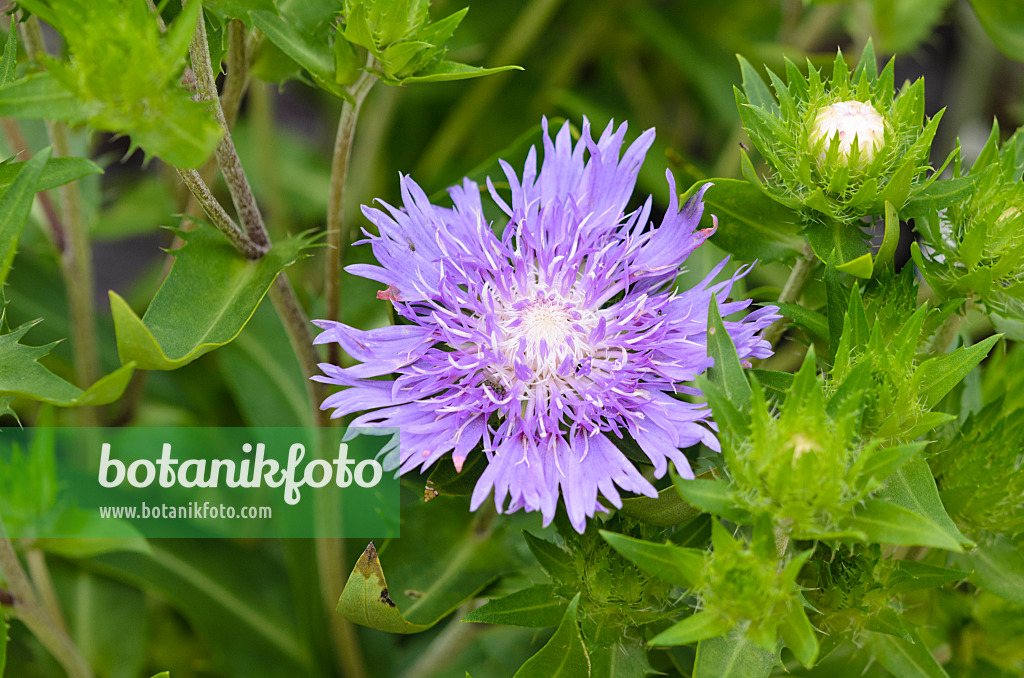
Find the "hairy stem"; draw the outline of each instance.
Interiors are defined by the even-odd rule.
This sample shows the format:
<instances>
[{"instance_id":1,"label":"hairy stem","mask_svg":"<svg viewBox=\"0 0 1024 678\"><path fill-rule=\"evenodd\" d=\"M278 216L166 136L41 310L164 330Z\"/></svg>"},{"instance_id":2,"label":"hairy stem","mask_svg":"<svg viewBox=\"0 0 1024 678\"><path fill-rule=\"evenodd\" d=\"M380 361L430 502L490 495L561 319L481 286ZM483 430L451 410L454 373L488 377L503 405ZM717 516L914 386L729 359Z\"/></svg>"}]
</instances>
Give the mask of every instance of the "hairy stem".
<instances>
[{"instance_id":1,"label":"hairy stem","mask_svg":"<svg viewBox=\"0 0 1024 678\"><path fill-rule=\"evenodd\" d=\"M804 245L802 255L794 266L779 296L778 301L784 303L796 303L810 280L817 263L817 259L809 242ZM786 323L783 318L775 322L763 333L763 337L773 346L782 334Z\"/></svg>"},{"instance_id":2,"label":"hairy stem","mask_svg":"<svg viewBox=\"0 0 1024 678\"><path fill-rule=\"evenodd\" d=\"M13 610L17 616L65 670L69 678L94 678L92 670L70 638L39 602L35 592L4 529L2 518L0 518L0 571L6 581L13 600Z\"/></svg>"},{"instance_id":3,"label":"hairy stem","mask_svg":"<svg viewBox=\"0 0 1024 678\"><path fill-rule=\"evenodd\" d=\"M66 226L66 245L61 252L61 263L66 283L71 331L71 343L77 382L83 389L91 386L100 376L95 324L94 282L92 266L92 252L85 221L80 190L76 182L71 182L59 187L63 219ZM22 23L26 51L33 60L46 53L37 17L32 16ZM54 149L54 157L71 157L67 124L61 122L46 121L47 132ZM89 407L82 407L77 410L80 425L93 426L98 424L96 409Z\"/></svg>"},{"instance_id":4,"label":"hairy stem","mask_svg":"<svg viewBox=\"0 0 1024 678\"><path fill-rule=\"evenodd\" d=\"M346 183L356 125L361 107L366 95L376 80L375 76L367 70L363 72L351 91L353 101L345 101L342 108L333 154L327 215L327 250L325 276L326 284L326 318L337 321L340 317L340 276L343 251L349 239L343 225L343 209ZM329 349L329 362L338 363L338 347L333 343Z\"/></svg>"},{"instance_id":5,"label":"hairy stem","mask_svg":"<svg viewBox=\"0 0 1024 678\"><path fill-rule=\"evenodd\" d=\"M243 99L249 83L249 60L247 54L247 39L245 23L238 19L232 19L228 25L228 47L227 56L228 68L221 97L221 106L224 112L225 121L228 129L233 128Z\"/></svg>"},{"instance_id":6,"label":"hairy stem","mask_svg":"<svg viewBox=\"0 0 1024 678\"><path fill-rule=\"evenodd\" d=\"M204 210L214 226L228 237L232 244L247 257L251 259L258 259L264 255L268 248L258 246L252 242L233 220L213 194L198 171L193 169L182 169L178 168L177 171L197 202Z\"/></svg>"}]
</instances>

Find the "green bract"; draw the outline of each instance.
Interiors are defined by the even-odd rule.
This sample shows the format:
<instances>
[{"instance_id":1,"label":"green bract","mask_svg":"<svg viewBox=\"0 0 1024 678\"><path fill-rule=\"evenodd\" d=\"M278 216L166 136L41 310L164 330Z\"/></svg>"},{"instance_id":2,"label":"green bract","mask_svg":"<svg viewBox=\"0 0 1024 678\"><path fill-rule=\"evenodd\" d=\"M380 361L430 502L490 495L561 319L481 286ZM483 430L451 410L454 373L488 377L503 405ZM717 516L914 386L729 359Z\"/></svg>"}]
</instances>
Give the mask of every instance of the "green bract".
<instances>
[{"instance_id":1,"label":"green bract","mask_svg":"<svg viewBox=\"0 0 1024 678\"><path fill-rule=\"evenodd\" d=\"M65 38L70 57L67 61L42 57L57 90L64 90L74 96L75 105L62 108L60 115L24 116L32 117L56 117L73 122L86 122L94 128L129 135L133 144L173 165L194 168L207 161L222 133L206 103L197 103L179 83L200 7L200 2L189 3L165 35L161 36L156 16L141 2L124 3L117 0L61 0L57 2L27 0L19 4L43 18ZM40 83L46 76L35 76Z\"/></svg>"},{"instance_id":2,"label":"green bract","mask_svg":"<svg viewBox=\"0 0 1024 678\"><path fill-rule=\"evenodd\" d=\"M916 229L924 236L925 244L913 248L914 259L933 288L946 298L971 298L983 303L988 310L1016 319L1024 319L1024 183L1021 179L1024 168L1024 138L1019 131L1000 147L999 128L995 123L987 143L978 159L965 174L956 162L953 173L962 179L973 179L973 191L944 210L932 209L915 219Z\"/></svg>"}]
</instances>

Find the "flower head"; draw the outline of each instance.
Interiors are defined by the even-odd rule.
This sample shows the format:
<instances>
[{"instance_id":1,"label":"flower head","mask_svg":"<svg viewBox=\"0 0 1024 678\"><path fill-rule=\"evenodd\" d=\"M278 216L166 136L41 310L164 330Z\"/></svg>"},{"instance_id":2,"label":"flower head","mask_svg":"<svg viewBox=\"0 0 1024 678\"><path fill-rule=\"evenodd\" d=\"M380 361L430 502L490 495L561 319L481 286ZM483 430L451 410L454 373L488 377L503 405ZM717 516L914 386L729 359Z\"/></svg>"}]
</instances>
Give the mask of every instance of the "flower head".
<instances>
[{"instance_id":1,"label":"flower head","mask_svg":"<svg viewBox=\"0 0 1024 678\"><path fill-rule=\"evenodd\" d=\"M838 160L849 164L856 143L858 166L870 164L874 158L876 152L884 145L885 123L880 113L871 104L854 100L837 102L821 109L816 116L810 132L810 142L815 145L822 144L822 149L818 155L819 161L824 162L829 148L834 139L838 138Z\"/></svg>"},{"instance_id":2,"label":"flower head","mask_svg":"<svg viewBox=\"0 0 1024 678\"><path fill-rule=\"evenodd\" d=\"M680 210L670 172L670 205L659 227L650 223L652 198L631 212L625 212L642 162L655 134L649 130L622 152L627 125L609 126L595 143L585 120L581 139L574 145L566 124L552 141L545 126L543 162L538 172L536 150L531 148L521 177L502 161L511 196L507 201L488 179L489 196L509 219L499 233L485 220L479 185L467 179L449 190L452 208L434 206L411 177L400 178L404 207L363 208L380 234L367 236L380 265L354 265L348 271L388 285L378 296L391 302L404 324L364 332L330 321L316 321L323 330L316 343L336 341L361 364L346 369L323 363L323 382L350 387L327 398L322 405L337 417L364 410L351 427L400 427L399 472L428 467L450 451L457 469L477 446L489 460L472 496L475 509L493 492L498 511L541 510L547 523L553 518L561 493L573 526L582 533L586 518L601 508L598 492L612 505L622 506L618 490L657 496L653 487L612 441L630 435L653 463L655 475L662 476L670 459L683 476L694 476L681 449L700 442L718 450L707 407L678 399L679 394L700 395L695 388L683 385L713 365L706 348L707 309L714 293L724 315L743 310L750 301L727 301L732 285L746 270L715 284L724 260L695 288L679 292L672 288L680 265L715 229L696 230L703 211L703 189ZM778 317L773 306L726 324L741 357L766 357L772 350L758 333ZM399 375L393 382L373 379L391 373Z\"/></svg>"}]
</instances>

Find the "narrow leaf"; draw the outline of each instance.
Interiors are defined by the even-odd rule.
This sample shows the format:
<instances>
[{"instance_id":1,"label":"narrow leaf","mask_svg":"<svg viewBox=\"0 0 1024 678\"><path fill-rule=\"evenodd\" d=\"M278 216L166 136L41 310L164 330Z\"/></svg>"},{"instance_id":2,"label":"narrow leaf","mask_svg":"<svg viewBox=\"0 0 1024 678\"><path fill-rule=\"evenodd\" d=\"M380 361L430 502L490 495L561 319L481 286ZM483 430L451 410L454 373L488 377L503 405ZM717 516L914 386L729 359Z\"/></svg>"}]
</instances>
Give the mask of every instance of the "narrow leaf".
<instances>
[{"instance_id":1,"label":"narrow leaf","mask_svg":"<svg viewBox=\"0 0 1024 678\"><path fill-rule=\"evenodd\" d=\"M741 365L734 345L725 327L718 309L717 298L712 294L708 314L707 344L709 357L714 358L714 366L709 372L708 379L724 391L730 401L741 413L746 411L749 407L751 396L751 388Z\"/></svg>"},{"instance_id":2,"label":"narrow leaf","mask_svg":"<svg viewBox=\"0 0 1024 678\"><path fill-rule=\"evenodd\" d=\"M657 499L641 496L624 500L622 507L619 512L630 517L658 527L667 527L679 524L697 515L702 514L700 510L690 505L682 499L677 490L672 486L661 490Z\"/></svg>"},{"instance_id":3,"label":"narrow leaf","mask_svg":"<svg viewBox=\"0 0 1024 678\"><path fill-rule=\"evenodd\" d=\"M702 611L682 620L649 641L648 645L667 647L690 644L723 635L728 632L732 625L730 621L717 613L709 611Z\"/></svg>"},{"instance_id":4,"label":"narrow leaf","mask_svg":"<svg viewBox=\"0 0 1024 678\"><path fill-rule=\"evenodd\" d=\"M781 313L807 329L818 337L828 340L829 336L829 328L827 318L822 314L811 310L799 305L782 302L776 302L775 305L778 306Z\"/></svg>"},{"instance_id":5,"label":"narrow leaf","mask_svg":"<svg viewBox=\"0 0 1024 678\"><path fill-rule=\"evenodd\" d=\"M6 280L16 252L16 248L33 203L40 175L49 158L51 149L47 146L28 161L20 165L8 188L0 198L0 289Z\"/></svg>"},{"instance_id":6,"label":"narrow leaf","mask_svg":"<svg viewBox=\"0 0 1024 678\"><path fill-rule=\"evenodd\" d=\"M868 632L870 649L873 657L894 675L903 678L949 678L947 673L935 659L919 637L911 633L914 643L893 635Z\"/></svg>"},{"instance_id":7,"label":"narrow leaf","mask_svg":"<svg viewBox=\"0 0 1024 678\"><path fill-rule=\"evenodd\" d=\"M749 518L746 512L735 508L728 490L728 485L725 481L697 479L687 480L674 475L675 486L685 500L705 512L720 516L736 522L743 522Z\"/></svg>"},{"instance_id":8,"label":"narrow leaf","mask_svg":"<svg viewBox=\"0 0 1024 678\"><path fill-rule=\"evenodd\" d=\"M881 492L880 497L929 519L943 529L953 539L966 548L974 547L974 543L963 535L949 516L940 499L935 481L928 464L920 455L902 465L888 477Z\"/></svg>"},{"instance_id":9,"label":"narrow leaf","mask_svg":"<svg viewBox=\"0 0 1024 678\"><path fill-rule=\"evenodd\" d=\"M556 581L564 583L575 583L579 579L571 557L568 553L556 545L538 537L524 530L523 535L531 552L545 571Z\"/></svg>"},{"instance_id":10,"label":"narrow leaf","mask_svg":"<svg viewBox=\"0 0 1024 678\"><path fill-rule=\"evenodd\" d=\"M883 241L874 260L873 272L876 276L892 264L900 234L900 220L896 210L891 203L885 201L884 228Z\"/></svg>"},{"instance_id":11,"label":"narrow leaf","mask_svg":"<svg viewBox=\"0 0 1024 678\"><path fill-rule=\"evenodd\" d=\"M71 123L83 122L88 116L83 104L71 93L64 89L56 80L46 73L37 73L21 78L0 87L0 116L27 119L59 120Z\"/></svg>"},{"instance_id":12,"label":"narrow leaf","mask_svg":"<svg viewBox=\"0 0 1024 678\"><path fill-rule=\"evenodd\" d=\"M971 370L985 358L994 344L1000 339L1001 335L993 335L971 346L961 348L951 353L934 357L923 362L915 373L915 379L918 383L920 397L923 405L927 408L933 407L963 379Z\"/></svg>"},{"instance_id":13,"label":"narrow leaf","mask_svg":"<svg viewBox=\"0 0 1024 678\"><path fill-rule=\"evenodd\" d=\"M820 647L812 626L802 605L796 603L782 619L779 630L785 643L804 667L810 669L816 661Z\"/></svg>"},{"instance_id":14,"label":"narrow leaf","mask_svg":"<svg viewBox=\"0 0 1024 678\"><path fill-rule=\"evenodd\" d=\"M460 80L480 77L511 70L523 70L522 67L513 65L490 68L477 67L450 61L441 61L420 71L415 75L401 79L401 83L428 82L442 82Z\"/></svg>"},{"instance_id":15,"label":"narrow leaf","mask_svg":"<svg viewBox=\"0 0 1024 678\"><path fill-rule=\"evenodd\" d=\"M747 181L721 178L715 178L704 196L707 214L714 214L718 219L718 227L711 239L712 243L740 259L748 261L758 260L763 262L791 260L799 256L803 246L803 238L796 233L801 229L799 215L791 209L769 198L755 185ZM687 196L708 182L701 180L688 190Z\"/></svg>"},{"instance_id":16,"label":"narrow leaf","mask_svg":"<svg viewBox=\"0 0 1024 678\"><path fill-rule=\"evenodd\" d=\"M972 551L966 553L953 555L952 560L958 568L974 571L967 579L979 587L1015 604L1024 606L1024 553L1005 537L997 537L993 541L981 545Z\"/></svg>"},{"instance_id":17,"label":"narrow leaf","mask_svg":"<svg viewBox=\"0 0 1024 678\"><path fill-rule=\"evenodd\" d=\"M49 158L39 175L36 186L36 191L48 190L71 182L88 175L102 173L103 169L88 159L72 157L63 157L59 158ZM0 165L0 191L10 186L26 163L22 162L5 162Z\"/></svg>"},{"instance_id":18,"label":"narrow leaf","mask_svg":"<svg viewBox=\"0 0 1024 678\"><path fill-rule=\"evenodd\" d=\"M0 58L0 86L6 85L14 81L17 62L17 24L15 16L12 15L9 32L5 45L2 58ZM2 662L0 662L0 675L2 675Z\"/></svg>"}]
</instances>

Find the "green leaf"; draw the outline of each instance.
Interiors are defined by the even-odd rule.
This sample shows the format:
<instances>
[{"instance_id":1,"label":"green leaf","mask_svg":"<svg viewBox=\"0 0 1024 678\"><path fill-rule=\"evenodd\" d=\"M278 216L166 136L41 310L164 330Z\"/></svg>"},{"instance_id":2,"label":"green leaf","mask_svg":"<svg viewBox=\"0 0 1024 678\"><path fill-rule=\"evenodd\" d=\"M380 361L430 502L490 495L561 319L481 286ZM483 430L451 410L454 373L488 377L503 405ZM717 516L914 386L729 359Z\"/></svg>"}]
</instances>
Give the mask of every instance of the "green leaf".
<instances>
[{"instance_id":1,"label":"green leaf","mask_svg":"<svg viewBox=\"0 0 1024 678\"><path fill-rule=\"evenodd\" d=\"M693 678L768 678L775 663L775 654L756 646L739 630L734 628L729 634L701 641L698 646Z\"/></svg>"},{"instance_id":2,"label":"green leaf","mask_svg":"<svg viewBox=\"0 0 1024 678\"><path fill-rule=\"evenodd\" d=\"M781 313L793 320L798 324L806 328L814 334L826 340L829 338L829 328L827 318L822 314L811 310L799 305L782 302L775 302Z\"/></svg>"},{"instance_id":3,"label":"green leaf","mask_svg":"<svg viewBox=\"0 0 1024 678\"><path fill-rule=\"evenodd\" d=\"M958 552L962 551L960 543L935 522L903 507L877 499L867 499L852 517L847 518L842 525L843 529L857 530L865 534L868 542L897 545L909 545L930 546Z\"/></svg>"},{"instance_id":4,"label":"green leaf","mask_svg":"<svg viewBox=\"0 0 1024 678\"><path fill-rule=\"evenodd\" d=\"M49 158L51 150L48 146L16 169L16 173L7 189L0 198L0 290L6 280L16 252L16 248L33 203L40 175Z\"/></svg>"},{"instance_id":5,"label":"green leaf","mask_svg":"<svg viewBox=\"0 0 1024 678\"><path fill-rule=\"evenodd\" d=\"M534 628L552 627L558 625L566 609L566 602L555 594L554 586L547 585L536 585L490 601L468 614L462 621Z\"/></svg>"},{"instance_id":6,"label":"green leaf","mask_svg":"<svg viewBox=\"0 0 1024 678\"><path fill-rule=\"evenodd\" d=\"M974 189L974 184L977 179L977 175L970 175L962 177L935 181L915 195L904 207L899 210L899 217L905 220L921 217L946 208L953 204L963 200L970 196Z\"/></svg>"},{"instance_id":7,"label":"green leaf","mask_svg":"<svg viewBox=\"0 0 1024 678\"><path fill-rule=\"evenodd\" d=\"M0 58L0 87L4 86L14 81L16 75L17 55L17 24L16 17L12 15L9 32L5 45L2 58ZM3 673L2 664L0 661L0 677Z\"/></svg>"},{"instance_id":8,"label":"green leaf","mask_svg":"<svg viewBox=\"0 0 1024 678\"><path fill-rule=\"evenodd\" d=\"M763 80L750 63L742 56L742 55L736 54L740 65L742 76L742 81L744 92L750 105L769 109L776 105L775 98Z\"/></svg>"},{"instance_id":9,"label":"green leaf","mask_svg":"<svg viewBox=\"0 0 1024 678\"><path fill-rule=\"evenodd\" d=\"M966 548L974 547L974 543L963 535L949 516L940 499L935 481L928 464L920 455L902 465L887 478L879 496L894 504L898 505L927 518L939 526L953 539Z\"/></svg>"},{"instance_id":10,"label":"green leaf","mask_svg":"<svg viewBox=\"0 0 1024 678\"><path fill-rule=\"evenodd\" d=\"M286 331L270 303L262 302L245 327L235 340L221 348L216 354L225 383L232 394L246 423L250 426L312 426L314 409L310 401L302 368L290 344Z\"/></svg>"},{"instance_id":11,"label":"green leaf","mask_svg":"<svg viewBox=\"0 0 1024 678\"><path fill-rule=\"evenodd\" d=\"M975 585L1004 599L1024 607L1024 552L1006 537L999 536L969 552L952 556L952 562L959 568L973 571L967 579Z\"/></svg>"},{"instance_id":12,"label":"green leaf","mask_svg":"<svg viewBox=\"0 0 1024 678\"><path fill-rule=\"evenodd\" d=\"M917 383L919 396L923 405L928 408L934 407L948 393L978 364L985 358L994 344L1000 339L1001 335L992 335L972 346L960 348L951 353L933 357L920 364L913 377Z\"/></svg>"},{"instance_id":13,"label":"green leaf","mask_svg":"<svg viewBox=\"0 0 1024 678\"><path fill-rule=\"evenodd\" d=\"M832 253L835 252L835 263L837 270L862 278L870 278L872 265L869 251L864 241L864 234L855 223L833 221L828 223L813 222L807 226L806 234L816 255L823 261L828 262L832 259Z\"/></svg>"},{"instance_id":14,"label":"green leaf","mask_svg":"<svg viewBox=\"0 0 1024 678\"><path fill-rule=\"evenodd\" d=\"M486 455L479 451L473 451L467 458L463 464L461 471L457 470L450 455L444 457L435 464L426 482L426 497L435 496L470 496L488 463Z\"/></svg>"},{"instance_id":15,"label":"green leaf","mask_svg":"<svg viewBox=\"0 0 1024 678\"><path fill-rule=\"evenodd\" d=\"M574 584L578 582L578 576L571 555L556 545L538 537L524 530L523 534L529 549L543 569L557 582Z\"/></svg>"},{"instance_id":16,"label":"green leaf","mask_svg":"<svg viewBox=\"0 0 1024 678\"><path fill-rule=\"evenodd\" d=\"M326 40L317 40L312 36L304 34L284 17L269 11L252 11L250 15L256 27L263 32L270 41L310 73L316 82L328 91L338 96L349 97L342 87L337 86L335 56L328 47Z\"/></svg>"},{"instance_id":17,"label":"green leaf","mask_svg":"<svg viewBox=\"0 0 1024 678\"><path fill-rule=\"evenodd\" d=\"M1024 61L1024 6L1014 0L971 0L972 5L983 27L1000 51L1016 61Z\"/></svg>"},{"instance_id":18,"label":"green leaf","mask_svg":"<svg viewBox=\"0 0 1024 678\"><path fill-rule=\"evenodd\" d=\"M64 407L89 406L106 404L118 399L126 388L135 367L134 363L127 363L117 370L101 378L85 392L51 372L37 361L51 351L55 344L38 347L29 347L18 342L40 320L23 325L7 334L0 335L0 396L11 396L29 399Z\"/></svg>"},{"instance_id":19,"label":"green leaf","mask_svg":"<svg viewBox=\"0 0 1024 678\"><path fill-rule=\"evenodd\" d=\"M903 678L949 678L947 673L936 660L920 638L912 630L908 630L914 643L890 634L865 632L872 656L894 675Z\"/></svg>"},{"instance_id":20,"label":"green leaf","mask_svg":"<svg viewBox=\"0 0 1024 678\"><path fill-rule=\"evenodd\" d=\"M873 275L879 275L892 264L898 243L900 232L900 220L896 210L888 200L885 205L883 241L874 260Z\"/></svg>"},{"instance_id":21,"label":"green leaf","mask_svg":"<svg viewBox=\"0 0 1024 678\"><path fill-rule=\"evenodd\" d=\"M523 70L522 67L513 65L490 68L477 67L450 61L441 61L420 71L415 75L400 79L402 84L418 82L442 82L460 80L485 76L509 70Z\"/></svg>"},{"instance_id":22,"label":"green leaf","mask_svg":"<svg viewBox=\"0 0 1024 678\"><path fill-rule=\"evenodd\" d=\"M809 669L814 665L820 650L819 643L813 628L802 605L798 602L794 604L783 618L779 627L779 631L786 645L805 668Z\"/></svg>"},{"instance_id":23,"label":"green leaf","mask_svg":"<svg viewBox=\"0 0 1024 678\"><path fill-rule=\"evenodd\" d=\"M649 641L648 645L668 647L690 644L723 635L730 630L732 624L729 620L715 612L704 610L686 618L672 626Z\"/></svg>"},{"instance_id":24,"label":"green leaf","mask_svg":"<svg viewBox=\"0 0 1024 678\"><path fill-rule=\"evenodd\" d=\"M708 372L709 381L722 389L730 401L741 413L748 410L752 392L739 360L734 344L725 327L718 308L717 298L712 294L708 314L707 344L708 348L708 356L714 359L714 365Z\"/></svg>"},{"instance_id":25,"label":"green leaf","mask_svg":"<svg viewBox=\"0 0 1024 678\"><path fill-rule=\"evenodd\" d=\"M701 511L684 501L673 485L661 490L657 499L644 496L640 496L624 500L620 513L648 524L660 527L667 527L677 525L701 513Z\"/></svg>"},{"instance_id":26,"label":"green leaf","mask_svg":"<svg viewBox=\"0 0 1024 678\"><path fill-rule=\"evenodd\" d=\"M181 234L187 244L177 252L171 271L141 321L121 297L111 290L110 297L119 354L123 363L134 361L141 370L172 370L184 366L202 355L235 339L245 326L280 271L295 262L310 244L308 236L298 236L279 241L259 260L247 260L218 231L206 226Z\"/></svg>"},{"instance_id":27,"label":"green leaf","mask_svg":"<svg viewBox=\"0 0 1024 678\"><path fill-rule=\"evenodd\" d=\"M577 594L567 608L561 622L550 640L538 652L525 662L515 674L513 678L588 678L591 674L590 660L576 619L580 594Z\"/></svg>"},{"instance_id":28,"label":"green leaf","mask_svg":"<svg viewBox=\"0 0 1024 678\"><path fill-rule=\"evenodd\" d=\"M7 654L7 646L9 638L8 634L9 626L4 616L0 613L0 676L3 676L5 671Z\"/></svg>"},{"instance_id":29,"label":"green leaf","mask_svg":"<svg viewBox=\"0 0 1024 678\"><path fill-rule=\"evenodd\" d=\"M137 552L106 554L84 563L88 568L151 593L177 609L206 646L218 648L210 658L211 670L226 675L241 675L253 678L318 675L326 673L316 670L311 646L314 639L297 632L294 621L295 604L277 583L287 581L287 576L278 558L265 556L259 549L244 548L228 540L159 540L150 541L151 554Z\"/></svg>"},{"instance_id":30,"label":"green leaf","mask_svg":"<svg viewBox=\"0 0 1024 678\"><path fill-rule=\"evenodd\" d=\"M736 522L742 522L749 517L746 512L735 508L728 489L728 483L720 480L711 480L697 479L689 480L673 475L677 490L687 502L705 512L720 516Z\"/></svg>"},{"instance_id":31,"label":"green leaf","mask_svg":"<svg viewBox=\"0 0 1024 678\"><path fill-rule=\"evenodd\" d=\"M685 548L672 544L658 544L607 531L601 529L600 534L619 554L642 569L672 584L685 588L692 588L698 583L705 563L703 550Z\"/></svg>"},{"instance_id":32,"label":"green leaf","mask_svg":"<svg viewBox=\"0 0 1024 678\"><path fill-rule=\"evenodd\" d=\"M38 177L36 191L44 191L63 185L92 174L103 174L103 169L88 159L72 157L62 157L60 158L49 158ZM27 162L8 162L0 163L0 191L10 186Z\"/></svg>"},{"instance_id":33,"label":"green leaf","mask_svg":"<svg viewBox=\"0 0 1024 678\"><path fill-rule=\"evenodd\" d=\"M82 123L88 116L86 109L74 95L63 88L61 84L47 73L36 73L16 80L0 87L0 116L27 119L57 120L72 123Z\"/></svg>"},{"instance_id":34,"label":"green leaf","mask_svg":"<svg viewBox=\"0 0 1024 678\"><path fill-rule=\"evenodd\" d=\"M431 627L504 574L518 567L516 551L504 530L497 528L489 534L481 534L466 507L467 502L460 499L440 498L429 503L403 509L402 539L390 541L382 555L389 559L391 580L398 585L389 589L372 542L360 557L349 578L338 604L338 612L354 623L393 633L415 633Z\"/></svg>"},{"instance_id":35,"label":"green leaf","mask_svg":"<svg viewBox=\"0 0 1024 678\"><path fill-rule=\"evenodd\" d=\"M899 595L916 591L939 587L951 582L964 580L970 576L971 572L963 570L951 569L911 560L900 560L895 562L895 567L887 582L888 590L893 594ZM953 557L960 558L960 554Z\"/></svg>"},{"instance_id":36,"label":"green leaf","mask_svg":"<svg viewBox=\"0 0 1024 678\"><path fill-rule=\"evenodd\" d=\"M756 186L746 181L731 179L717 178L711 180L712 185L703 196L706 207L705 218L710 219L711 213L718 218L718 228L709 240L717 246L743 260L750 261L758 260L763 262L791 260L800 255L804 242L797 233L800 229L800 216L791 209L769 198ZM690 188L684 197L691 195L708 181L700 181Z\"/></svg>"}]
</instances>

